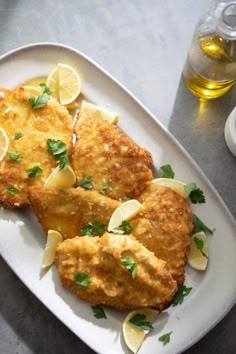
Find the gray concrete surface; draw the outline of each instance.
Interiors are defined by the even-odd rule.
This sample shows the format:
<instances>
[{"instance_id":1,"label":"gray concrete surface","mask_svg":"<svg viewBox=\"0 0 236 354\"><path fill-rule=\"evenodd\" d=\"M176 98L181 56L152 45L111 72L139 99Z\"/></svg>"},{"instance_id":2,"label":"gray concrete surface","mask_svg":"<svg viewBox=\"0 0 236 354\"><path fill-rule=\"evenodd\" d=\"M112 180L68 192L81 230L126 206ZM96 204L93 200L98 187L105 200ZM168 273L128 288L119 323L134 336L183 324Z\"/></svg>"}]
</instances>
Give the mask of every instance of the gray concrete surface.
<instances>
[{"instance_id":1,"label":"gray concrete surface","mask_svg":"<svg viewBox=\"0 0 236 354\"><path fill-rule=\"evenodd\" d=\"M236 104L236 89L232 90L227 96L200 107L199 101L188 92L183 83L181 73L195 24L201 15L216 2L209 0L168 0L164 1L148 0L88 0L52 1L0 0L0 55L10 50L28 43L48 41L57 42L69 45L83 52L97 62L122 83L145 104L172 133L196 161L216 188L235 217L236 213L236 161L227 148L224 141L223 130L226 118ZM92 354L93 352L74 335L43 306L18 279L1 258L0 260L0 354L67 354L71 353ZM220 354L236 354L236 309L235 305L228 315L208 334L199 342L185 352L185 354L209 353Z\"/></svg>"}]
</instances>

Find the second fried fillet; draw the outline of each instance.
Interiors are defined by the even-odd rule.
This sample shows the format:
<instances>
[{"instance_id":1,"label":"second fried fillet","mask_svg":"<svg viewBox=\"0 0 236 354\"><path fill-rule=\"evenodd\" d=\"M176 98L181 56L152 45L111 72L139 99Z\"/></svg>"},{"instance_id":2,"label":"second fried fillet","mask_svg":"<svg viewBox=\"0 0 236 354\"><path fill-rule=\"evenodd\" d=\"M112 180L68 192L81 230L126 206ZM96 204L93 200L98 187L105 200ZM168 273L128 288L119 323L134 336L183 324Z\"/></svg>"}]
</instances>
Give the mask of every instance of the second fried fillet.
<instances>
[{"instance_id":1,"label":"second fried fillet","mask_svg":"<svg viewBox=\"0 0 236 354\"><path fill-rule=\"evenodd\" d=\"M132 229L133 236L138 240L158 257L166 261L167 263L167 268L178 283L182 284L184 280L184 269L188 254L191 242L190 235L193 228L193 222L192 213L187 200L169 188L165 187L158 187L155 191L149 194L143 202L141 211L130 222Z\"/></svg>"},{"instance_id":2,"label":"second fried fillet","mask_svg":"<svg viewBox=\"0 0 236 354\"><path fill-rule=\"evenodd\" d=\"M67 288L79 298L95 304L104 304L119 309L134 309L146 307L153 307L161 309L168 305L172 299L176 291L176 283L166 269L164 261L158 259L140 243L131 236L123 235L115 235L106 233L101 237L94 237L84 236L66 240L58 246L56 256L56 263L60 277L63 286ZM124 264L124 262L127 258L136 264L136 273L134 277ZM87 282L80 282L81 277L87 279Z\"/></svg>"},{"instance_id":3,"label":"second fried fillet","mask_svg":"<svg viewBox=\"0 0 236 354\"><path fill-rule=\"evenodd\" d=\"M81 235L81 229L90 223L96 221L107 227L111 216L114 210L121 204L117 201L102 195L96 191L87 191L81 188L74 188L56 187L52 188L44 187L29 187L28 194L30 203L46 234L49 229L60 231L64 239Z\"/></svg>"},{"instance_id":4,"label":"second fried fillet","mask_svg":"<svg viewBox=\"0 0 236 354\"><path fill-rule=\"evenodd\" d=\"M96 190L100 190L105 185L109 186L106 191L108 196L117 200L124 197L136 198L146 189L149 182L153 177L151 169L152 161L152 157L149 151L141 147L124 134L119 128L102 119L94 119L83 115L79 118L75 128L75 132L77 136L77 140L73 150L72 159L72 166L76 175L80 179L90 175L92 178L91 182Z\"/></svg>"},{"instance_id":5,"label":"second fried fillet","mask_svg":"<svg viewBox=\"0 0 236 354\"><path fill-rule=\"evenodd\" d=\"M57 165L53 156L47 150L47 139L62 140L68 147L68 154L70 155L71 146L72 126L71 117L66 109L54 100L50 99L42 108L36 109L32 109L29 100L30 92L22 88L11 90L0 88L1 95L0 102L0 125L7 134L9 141L8 153L12 154L13 159L6 155L0 163L0 200L6 208L22 207L28 205L27 190L28 186L43 184L53 169ZM30 177L26 170L36 167L41 167L42 173L34 177ZM13 193L8 192L9 187L15 192ZM14 138L18 133L18 139Z\"/></svg>"}]
</instances>

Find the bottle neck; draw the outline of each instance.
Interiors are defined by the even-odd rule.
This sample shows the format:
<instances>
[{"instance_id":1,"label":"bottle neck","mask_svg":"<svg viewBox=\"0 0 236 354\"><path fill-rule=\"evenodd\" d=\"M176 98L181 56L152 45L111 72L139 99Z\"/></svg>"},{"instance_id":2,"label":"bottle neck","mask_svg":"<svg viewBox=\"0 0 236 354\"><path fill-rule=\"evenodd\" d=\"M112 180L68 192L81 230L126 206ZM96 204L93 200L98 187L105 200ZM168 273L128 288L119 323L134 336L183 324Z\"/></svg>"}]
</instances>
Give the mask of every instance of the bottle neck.
<instances>
[{"instance_id":1,"label":"bottle neck","mask_svg":"<svg viewBox=\"0 0 236 354\"><path fill-rule=\"evenodd\" d=\"M226 1L220 1L220 2L216 8L215 13L217 28L218 33L224 38L232 40L236 40L236 1L230 1L224 0Z\"/></svg>"}]
</instances>

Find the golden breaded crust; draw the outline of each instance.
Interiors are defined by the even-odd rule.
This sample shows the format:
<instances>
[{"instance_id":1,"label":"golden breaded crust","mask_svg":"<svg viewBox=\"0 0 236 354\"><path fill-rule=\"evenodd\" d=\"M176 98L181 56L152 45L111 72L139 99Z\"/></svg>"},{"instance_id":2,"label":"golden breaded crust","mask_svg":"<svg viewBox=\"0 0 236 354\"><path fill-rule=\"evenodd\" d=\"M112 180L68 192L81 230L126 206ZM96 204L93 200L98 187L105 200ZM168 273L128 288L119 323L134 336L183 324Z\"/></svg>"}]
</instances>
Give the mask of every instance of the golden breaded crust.
<instances>
[{"instance_id":1,"label":"golden breaded crust","mask_svg":"<svg viewBox=\"0 0 236 354\"><path fill-rule=\"evenodd\" d=\"M56 164L54 157L47 151L47 139L61 140L68 145L68 153L70 156L72 144L71 142L72 130L72 120L66 109L54 100L50 99L44 107L33 110L29 103L29 92L22 88L11 90L0 88L0 92L4 95L0 100L0 125L5 131L9 139L9 145L8 152L18 151L23 158L19 163L12 160L6 155L0 163L0 202L2 202L5 208L22 207L29 204L27 197L27 190L28 186L45 184L44 183ZM36 177L30 178L25 170L38 165L44 172ZM14 187L17 191L14 197L5 189L10 186ZM19 131L23 136L18 140L13 140L12 138Z\"/></svg>"},{"instance_id":2,"label":"golden breaded crust","mask_svg":"<svg viewBox=\"0 0 236 354\"><path fill-rule=\"evenodd\" d=\"M193 222L192 213L186 199L181 196L169 188L165 187L159 187L147 197L143 203L141 211L135 218L130 221L133 235L145 246L157 256L167 262L167 268L170 272L175 280L180 284L184 282L184 268L187 258L191 241L190 237L193 227Z\"/></svg>"},{"instance_id":3,"label":"golden breaded crust","mask_svg":"<svg viewBox=\"0 0 236 354\"><path fill-rule=\"evenodd\" d=\"M58 246L56 256L56 263L60 277L63 286L67 288L79 298L95 304L102 304L114 307L121 310L126 309L134 309L146 307L152 307L161 309L170 303L176 291L176 283L166 269L165 262L156 258L153 253L149 251L131 236L123 235L115 235L106 233L101 237L94 237L84 236L66 240ZM84 272L91 278L91 283L85 288L81 289L75 282L74 277L77 272ZM137 265L136 277L133 279L130 272L120 262L129 256Z\"/></svg>"},{"instance_id":4,"label":"golden breaded crust","mask_svg":"<svg viewBox=\"0 0 236 354\"><path fill-rule=\"evenodd\" d=\"M136 198L145 190L150 180L153 178L151 169L152 159L150 152L138 145L127 136L117 127L101 119L95 119L83 116L83 119L78 119L75 129L77 139L72 156L72 166L76 175L80 178L87 176L92 176L92 184L96 190L101 189L108 182L110 186L107 190L107 195L112 198L117 200L124 197Z\"/></svg>"},{"instance_id":5,"label":"golden breaded crust","mask_svg":"<svg viewBox=\"0 0 236 354\"><path fill-rule=\"evenodd\" d=\"M89 224L89 222L97 221L107 226L111 216L114 211L120 204L119 202L102 195L96 191L90 190L90 191L79 188L73 188L57 187L53 188L41 187L32 187L28 189L30 203L38 219L46 233L50 229L56 230L60 232L64 239L73 237L81 234L81 228Z\"/></svg>"}]
</instances>

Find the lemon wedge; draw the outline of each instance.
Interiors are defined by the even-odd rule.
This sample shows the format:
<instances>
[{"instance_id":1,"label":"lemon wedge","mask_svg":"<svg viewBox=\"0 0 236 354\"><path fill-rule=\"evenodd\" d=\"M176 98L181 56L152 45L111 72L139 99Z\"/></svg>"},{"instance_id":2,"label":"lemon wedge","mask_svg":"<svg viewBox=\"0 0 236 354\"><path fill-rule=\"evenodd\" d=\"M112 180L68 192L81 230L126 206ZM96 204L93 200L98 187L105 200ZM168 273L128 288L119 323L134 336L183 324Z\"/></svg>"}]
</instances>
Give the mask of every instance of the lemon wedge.
<instances>
[{"instance_id":1,"label":"lemon wedge","mask_svg":"<svg viewBox=\"0 0 236 354\"><path fill-rule=\"evenodd\" d=\"M120 205L113 213L110 219L108 226L108 231L112 231L115 228L119 227L122 223L122 221L126 220L127 221L137 214L141 208L142 205L137 201L137 200L133 199L125 202Z\"/></svg>"},{"instance_id":2,"label":"lemon wedge","mask_svg":"<svg viewBox=\"0 0 236 354\"><path fill-rule=\"evenodd\" d=\"M72 168L69 166L64 170L59 170L59 166L57 166L52 172L46 180L44 185L47 187L56 187L60 186L65 187L71 187L75 185L76 181L76 177L74 172Z\"/></svg>"},{"instance_id":3,"label":"lemon wedge","mask_svg":"<svg viewBox=\"0 0 236 354\"><path fill-rule=\"evenodd\" d=\"M9 146L9 140L7 135L4 129L0 127L0 161L2 161L4 157L5 156Z\"/></svg>"},{"instance_id":4,"label":"lemon wedge","mask_svg":"<svg viewBox=\"0 0 236 354\"><path fill-rule=\"evenodd\" d=\"M140 315L138 314L144 315L146 316L144 320L146 322L148 322L153 323L153 322L156 318L159 312L156 310L150 308L146 308L144 309L136 310L129 313L123 322L122 329L123 337L125 342L128 347L133 353L137 353L141 346L143 342L145 337L149 331L145 331L137 329L134 325L129 322L129 320L133 318L136 315Z\"/></svg>"},{"instance_id":5,"label":"lemon wedge","mask_svg":"<svg viewBox=\"0 0 236 354\"><path fill-rule=\"evenodd\" d=\"M118 114L107 110L101 107L88 102L84 100L83 99L81 106L80 112L85 114L95 119L97 118L107 120L109 123L114 124L118 122L119 116Z\"/></svg>"},{"instance_id":6,"label":"lemon wedge","mask_svg":"<svg viewBox=\"0 0 236 354\"><path fill-rule=\"evenodd\" d=\"M80 78L78 74L74 68L66 64L59 63L51 72L48 76L46 83L49 88L53 91L52 96L56 99L63 105L68 105L72 103L76 99L80 93L81 85Z\"/></svg>"},{"instance_id":7,"label":"lemon wedge","mask_svg":"<svg viewBox=\"0 0 236 354\"><path fill-rule=\"evenodd\" d=\"M153 191L159 186L169 187L170 188L185 198L187 198L189 194L189 192L185 190L185 183L182 182L174 179L164 178L159 178L152 180L150 183L150 189L151 193Z\"/></svg>"},{"instance_id":8,"label":"lemon wedge","mask_svg":"<svg viewBox=\"0 0 236 354\"><path fill-rule=\"evenodd\" d=\"M192 235L192 239L188 259L188 263L192 268L203 271L206 269L208 262L208 247L206 234L202 231Z\"/></svg>"},{"instance_id":9,"label":"lemon wedge","mask_svg":"<svg viewBox=\"0 0 236 354\"><path fill-rule=\"evenodd\" d=\"M63 241L62 235L57 231L53 230L49 230L48 233L47 238L47 242L45 247L43 259L42 263L42 267L43 269L48 267L52 265L53 264L56 252L56 249L59 243Z\"/></svg>"}]
</instances>

